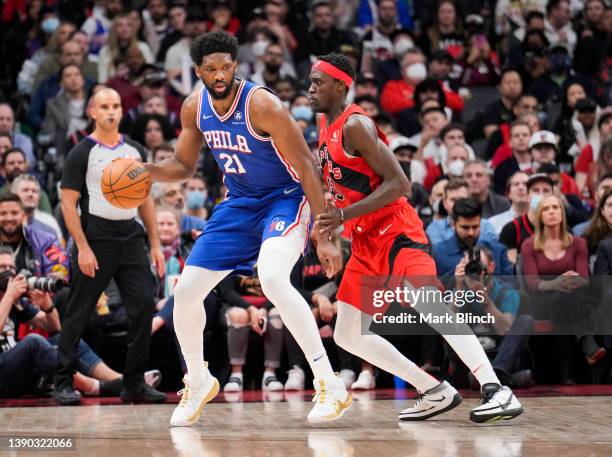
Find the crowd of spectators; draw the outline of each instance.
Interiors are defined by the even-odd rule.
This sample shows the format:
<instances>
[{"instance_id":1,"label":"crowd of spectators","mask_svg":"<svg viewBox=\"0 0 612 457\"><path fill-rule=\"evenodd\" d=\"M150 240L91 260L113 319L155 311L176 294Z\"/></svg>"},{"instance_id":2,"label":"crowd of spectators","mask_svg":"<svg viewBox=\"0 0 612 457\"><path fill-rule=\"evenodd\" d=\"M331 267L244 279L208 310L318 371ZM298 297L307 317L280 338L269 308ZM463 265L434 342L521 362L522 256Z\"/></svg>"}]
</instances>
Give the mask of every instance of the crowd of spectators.
<instances>
[{"instance_id":1,"label":"crowd of spectators","mask_svg":"<svg viewBox=\"0 0 612 457\"><path fill-rule=\"evenodd\" d=\"M0 395L42 394L57 359L56 343L68 288L49 293L29 288L21 270L69 283L71 242L59 209L59 186L64 160L70 149L93 130L88 101L103 86L120 93L123 111L120 132L143 145L150 161L158 162L170 156L180 130L180 106L186 95L201 87L188 54L191 41L202 33L221 29L239 38L238 75L273 89L298 123L313 154L318 155L316 119L307 97L310 67L317 56L337 51L349 57L358 74L347 99L360 105L388 137L389 145L412 184L408 199L423 220L440 276L461 277L475 246L486 271L487 300L481 309L500 317L489 333L474 329L500 377L515 387L539 383L612 382L611 339L576 324L571 337L529 337L542 322L555 323L552 317L535 316L524 302L527 293L542 298L545 308L558 307L566 317L580 317L579 304L566 299L588 275L612 275L612 8L608 0L441 0L434 2L398 0L3 0L0 21L0 240ZM225 279L203 305L206 309L205 352L213 370L224 379L226 393L254 386L270 391L303 389L310 373L302 355L277 312L262 293L257 279L236 276ZM191 248L226 189L210 152L203 148L198 175L183 183L154 184L152 191L167 270L158 283L152 333L170 343L172 356L151 353L151 367L184 366L172 332L173 288ZM122 375L108 366L122 366L107 349L125 334L126 316L115 284L110 283L79 347L79 369L74 385L86 395L116 395ZM338 278L327 279L317 261L314 238L292 274L292 282L310 304L337 369L348 387L367 389L390 382L371 367L332 344ZM395 341L432 374L462 380L460 363L439 337L422 337L417 351L399 337ZM525 277L518 288L511 287L497 275ZM351 241L341 236L337 241L348 259ZM146 382L159 385L160 371L150 371ZM480 284L457 281L452 287L484 287ZM181 376L169 377L165 386L175 388ZM464 382L475 384L468 372Z\"/></svg>"}]
</instances>

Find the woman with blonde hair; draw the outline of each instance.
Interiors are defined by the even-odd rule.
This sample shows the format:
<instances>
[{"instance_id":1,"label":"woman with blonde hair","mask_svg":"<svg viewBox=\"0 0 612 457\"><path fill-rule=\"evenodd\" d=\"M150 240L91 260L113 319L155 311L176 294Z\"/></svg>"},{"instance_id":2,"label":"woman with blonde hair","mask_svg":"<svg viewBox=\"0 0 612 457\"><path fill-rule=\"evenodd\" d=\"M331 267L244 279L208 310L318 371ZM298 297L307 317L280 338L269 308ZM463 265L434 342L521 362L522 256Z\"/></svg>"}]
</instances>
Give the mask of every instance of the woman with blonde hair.
<instances>
[{"instance_id":1,"label":"woman with blonde hair","mask_svg":"<svg viewBox=\"0 0 612 457\"><path fill-rule=\"evenodd\" d=\"M523 243L521 251L523 272L527 277L527 284L535 294L534 305L538 308L553 311L552 319L555 326L569 323L569 334L575 334L590 365L592 365L605 356L606 350L599 346L592 335L587 335L579 324L585 320L585 309L581 309L581 304L575 302L580 288L587 284L589 275L587 242L583 239L573 235L569 232L563 203L560 197L552 195L542 199L538 206L534 234ZM564 383L573 383L570 373L572 350L569 339L565 338L558 345L561 358L560 365Z\"/></svg>"},{"instance_id":2,"label":"woman with blonde hair","mask_svg":"<svg viewBox=\"0 0 612 457\"><path fill-rule=\"evenodd\" d=\"M115 17L112 24L107 43L100 51L98 63L98 82L104 83L118 73L120 64L125 62L127 55L127 51L131 48L136 47L140 50L145 61L150 64L154 63L154 57L148 45L144 42L137 40L136 30L133 23L133 19L129 13L121 13Z\"/></svg>"}]
</instances>

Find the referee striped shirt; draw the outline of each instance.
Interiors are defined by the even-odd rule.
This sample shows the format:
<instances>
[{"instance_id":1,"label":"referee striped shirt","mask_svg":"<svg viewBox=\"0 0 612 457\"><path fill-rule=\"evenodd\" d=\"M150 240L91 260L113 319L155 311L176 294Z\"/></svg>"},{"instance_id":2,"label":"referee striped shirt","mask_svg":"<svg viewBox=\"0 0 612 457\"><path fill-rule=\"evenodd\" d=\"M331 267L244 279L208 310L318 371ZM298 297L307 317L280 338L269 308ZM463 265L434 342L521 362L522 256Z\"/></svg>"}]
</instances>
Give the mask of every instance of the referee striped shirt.
<instances>
[{"instance_id":1,"label":"referee striped shirt","mask_svg":"<svg viewBox=\"0 0 612 457\"><path fill-rule=\"evenodd\" d=\"M121 137L120 143L113 147L107 146L88 136L76 145L68 154L63 169L60 189L70 189L81 193L79 202L82 218L91 215L105 219L118 221L134 219L137 214L137 208L129 209L124 209L113 206L104 198L100 185L104 169L116 158L131 158L146 162L146 152L140 144L130 139Z\"/></svg>"}]
</instances>

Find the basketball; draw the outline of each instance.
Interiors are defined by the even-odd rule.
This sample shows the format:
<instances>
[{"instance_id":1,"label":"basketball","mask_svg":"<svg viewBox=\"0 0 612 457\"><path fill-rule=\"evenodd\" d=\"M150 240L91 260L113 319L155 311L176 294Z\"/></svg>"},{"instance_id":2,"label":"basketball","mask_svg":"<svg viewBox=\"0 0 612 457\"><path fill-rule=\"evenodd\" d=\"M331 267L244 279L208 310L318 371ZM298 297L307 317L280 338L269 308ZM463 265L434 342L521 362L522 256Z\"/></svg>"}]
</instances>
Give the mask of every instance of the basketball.
<instances>
[{"instance_id":1,"label":"basketball","mask_svg":"<svg viewBox=\"0 0 612 457\"><path fill-rule=\"evenodd\" d=\"M105 198L109 203L118 208L129 209L140 206L148 198L151 188L151 178L149 173L140 161L129 158L119 158L114 160L104 169L101 182L101 189Z\"/></svg>"}]
</instances>

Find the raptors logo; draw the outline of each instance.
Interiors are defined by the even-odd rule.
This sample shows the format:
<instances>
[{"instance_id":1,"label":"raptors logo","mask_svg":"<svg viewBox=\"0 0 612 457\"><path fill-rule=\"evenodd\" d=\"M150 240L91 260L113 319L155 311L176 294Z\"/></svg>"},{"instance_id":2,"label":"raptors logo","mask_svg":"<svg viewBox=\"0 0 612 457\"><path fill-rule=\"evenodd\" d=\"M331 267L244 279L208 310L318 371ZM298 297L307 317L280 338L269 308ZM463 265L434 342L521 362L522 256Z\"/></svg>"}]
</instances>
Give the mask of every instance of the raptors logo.
<instances>
[{"instance_id":1,"label":"raptors logo","mask_svg":"<svg viewBox=\"0 0 612 457\"><path fill-rule=\"evenodd\" d=\"M327 145L323 144L319 150L319 155L321 164L326 180L327 187L334 201L344 201L344 196L338 190L334 181L339 182L342 178L342 172L339 167L335 167L332 161L330 160Z\"/></svg>"}]
</instances>

